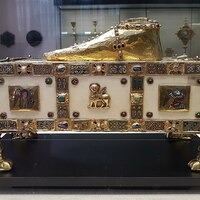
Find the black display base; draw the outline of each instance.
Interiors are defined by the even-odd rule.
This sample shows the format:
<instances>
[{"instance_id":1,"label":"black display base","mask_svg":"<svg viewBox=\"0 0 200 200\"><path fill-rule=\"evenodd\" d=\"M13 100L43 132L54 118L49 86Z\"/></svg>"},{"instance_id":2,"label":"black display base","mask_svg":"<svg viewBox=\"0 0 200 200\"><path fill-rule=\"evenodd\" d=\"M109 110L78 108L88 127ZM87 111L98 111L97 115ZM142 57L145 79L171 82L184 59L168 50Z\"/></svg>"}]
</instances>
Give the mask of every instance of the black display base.
<instances>
[{"instance_id":1,"label":"black display base","mask_svg":"<svg viewBox=\"0 0 200 200\"><path fill-rule=\"evenodd\" d=\"M0 186L11 187L187 187L200 186L200 173L191 172L187 164L192 159L196 157L197 153L197 149L200 144L200 139L196 137L190 141L172 140L168 140L161 134L91 134L80 134L71 135L69 134L39 135L37 139L27 140L18 140L2 139L2 143L5 151L5 156L13 161L14 167L12 171L8 172L0 172Z\"/></svg>"}]
</instances>

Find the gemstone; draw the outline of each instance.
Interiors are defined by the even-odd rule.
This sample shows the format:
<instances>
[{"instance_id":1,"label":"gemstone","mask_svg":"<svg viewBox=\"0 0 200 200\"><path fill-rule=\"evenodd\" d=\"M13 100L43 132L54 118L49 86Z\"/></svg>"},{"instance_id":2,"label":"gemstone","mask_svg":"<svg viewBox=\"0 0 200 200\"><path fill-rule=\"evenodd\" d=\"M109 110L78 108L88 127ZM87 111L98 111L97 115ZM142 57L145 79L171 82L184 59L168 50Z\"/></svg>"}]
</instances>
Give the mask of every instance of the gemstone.
<instances>
[{"instance_id":1,"label":"gemstone","mask_svg":"<svg viewBox=\"0 0 200 200\"><path fill-rule=\"evenodd\" d=\"M136 129L141 128L141 125L138 123L133 123L132 126L133 129Z\"/></svg>"},{"instance_id":2,"label":"gemstone","mask_svg":"<svg viewBox=\"0 0 200 200\"><path fill-rule=\"evenodd\" d=\"M59 102L65 102L65 95L63 94L59 94L57 98Z\"/></svg>"},{"instance_id":3,"label":"gemstone","mask_svg":"<svg viewBox=\"0 0 200 200\"><path fill-rule=\"evenodd\" d=\"M53 81L52 78L49 77L45 79L45 83L49 85L52 84Z\"/></svg>"},{"instance_id":4,"label":"gemstone","mask_svg":"<svg viewBox=\"0 0 200 200\"><path fill-rule=\"evenodd\" d=\"M56 72L63 73L65 71L66 67L63 65L58 65L56 69Z\"/></svg>"},{"instance_id":5,"label":"gemstone","mask_svg":"<svg viewBox=\"0 0 200 200\"><path fill-rule=\"evenodd\" d=\"M197 112L195 115L196 118L200 118L200 112Z\"/></svg>"},{"instance_id":6,"label":"gemstone","mask_svg":"<svg viewBox=\"0 0 200 200\"><path fill-rule=\"evenodd\" d=\"M141 72L142 71L142 67L138 65L139 66L133 66L132 69L134 72Z\"/></svg>"},{"instance_id":7,"label":"gemstone","mask_svg":"<svg viewBox=\"0 0 200 200\"><path fill-rule=\"evenodd\" d=\"M60 122L58 125L59 128L67 129L68 127L68 122Z\"/></svg>"}]
</instances>

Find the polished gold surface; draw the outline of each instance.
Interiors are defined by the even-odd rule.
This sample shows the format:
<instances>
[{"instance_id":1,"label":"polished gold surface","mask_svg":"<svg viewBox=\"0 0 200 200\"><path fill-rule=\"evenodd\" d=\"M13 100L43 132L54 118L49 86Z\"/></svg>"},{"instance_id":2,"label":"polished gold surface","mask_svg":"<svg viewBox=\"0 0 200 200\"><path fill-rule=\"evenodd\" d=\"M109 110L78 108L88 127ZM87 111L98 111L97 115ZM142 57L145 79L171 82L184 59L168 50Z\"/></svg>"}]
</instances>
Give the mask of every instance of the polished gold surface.
<instances>
[{"instance_id":1,"label":"polished gold surface","mask_svg":"<svg viewBox=\"0 0 200 200\"><path fill-rule=\"evenodd\" d=\"M100 84L96 83L91 83L89 87L90 91L89 102L88 108L92 109L94 108L101 109L105 109L110 107L110 96L107 94L106 87L101 88Z\"/></svg>"},{"instance_id":2,"label":"polished gold surface","mask_svg":"<svg viewBox=\"0 0 200 200\"><path fill-rule=\"evenodd\" d=\"M191 160L188 164L188 165L192 171L200 172L200 145L198 148L198 154L196 158Z\"/></svg>"},{"instance_id":3,"label":"polished gold surface","mask_svg":"<svg viewBox=\"0 0 200 200\"><path fill-rule=\"evenodd\" d=\"M0 171L7 171L11 170L13 165L11 161L10 160L6 160L3 155L3 148L1 144L1 141L0 143Z\"/></svg>"},{"instance_id":4,"label":"polished gold surface","mask_svg":"<svg viewBox=\"0 0 200 200\"><path fill-rule=\"evenodd\" d=\"M113 28L112 28L101 35L89 41L79 44L63 49L57 50L43 54L47 60L62 61L102 61L133 60L146 60L153 61L162 59L162 53L159 34L159 30L160 26L157 22L153 22L144 18L133 18L120 23Z\"/></svg>"}]
</instances>

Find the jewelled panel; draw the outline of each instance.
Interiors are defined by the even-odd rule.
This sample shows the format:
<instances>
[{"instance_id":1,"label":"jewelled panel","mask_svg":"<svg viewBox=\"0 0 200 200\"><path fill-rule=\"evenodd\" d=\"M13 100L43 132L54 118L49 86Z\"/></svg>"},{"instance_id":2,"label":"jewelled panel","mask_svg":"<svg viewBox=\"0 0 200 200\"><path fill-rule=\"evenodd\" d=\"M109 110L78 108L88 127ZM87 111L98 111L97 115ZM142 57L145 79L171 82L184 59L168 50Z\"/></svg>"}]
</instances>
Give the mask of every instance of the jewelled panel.
<instances>
[{"instance_id":1,"label":"jewelled panel","mask_svg":"<svg viewBox=\"0 0 200 200\"><path fill-rule=\"evenodd\" d=\"M120 75L127 74L128 70L127 69L127 65L123 64L110 64L108 67L108 74L111 75Z\"/></svg>"},{"instance_id":2,"label":"jewelled panel","mask_svg":"<svg viewBox=\"0 0 200 200\"><path fill-rule=\"evenodd\" d=\"M128 129L128 121L113 120L108 122L108 126L111 132L112 131L127 131Z\"/></svg>"},{"instance_id":3,"label":"jewelled panel","mask_svg":"<svg viewBox=\"0 0 200 200\"><path fill-rule=\"evenodd\" d=\"M55 122L56 126L55 124L56 131L67 131L71 130L71 124L69 120L61 119L60 120L56 120Z\"/></svg>"},{"instance_id":4,"label":"jewelled panel","mask_svg":"<svg viewBox=\"0 0 200 200\"><path fill-rule=\"evenodd\" d=\"M165 127L165 121L145 121L145 124L146 130L153 131L164 131Z\"/></svg>"},{"instance_id":5,"label":"jewelled panel","mask_svg":"<svg viewBox=\"0 0 200 200\"><path fill-rule=\"evenodd\" d=\"M107 68L108 68L107 64L103 63L99 63L93 64L94 63L90 64L90 74L93 75L106 75L107 73Z\"/></svg>"},{"instance_id":6,"label":"jewelled panel","mask_svg":"<svg viewBox=\"0 0 200 200\"><path fill-rule=\"evenodd\" d=\"M0 75L14 75L15 73L15 66L13 64L7 63L9 64L0 64Z\"/></svg>"},{"instance_id":7,"label":"jewelled panel","mask_svg":"<svg viewBox=\"0 0 200 200\"><path fill-rule=\"evenodd\" d=\"M17 124L17 120L0 120L0 131L16 131L18 129Z\"/></svg>"},{"instance_id":8,"label":"jewelled panel","mask_svg":"<svg viewBox=\"0 0 200 200\"><path fill-rule=\"evenodd\" d=\"M143 105L132 105L131 108L131 118L134 119L142 119L143 117Z\"/></svg>"},{"instance_id":9,"label":"jewelled panel","mask_svg":"<svg viewBox=\"0 0 200 200\"><path fill-rule=\"evenodd\" d=\"M185 63L185 74L200 74L200 63Z\"/></svg>"},{"instance_id":10,"label":"jewelled panel","mask_svg":"<svg viewBox=\"0 0 200 200\"><path fill-rule=\"evenodd\" d=\"M135 77L131 77L131 90L134 91L143 91L143 79L145 79L141 76L133 76Z\"/></svg>"},{"instance_id":11,"label":"jewelled panel","mask_svg":"<svg viewBox=\"0 0 200 200\"><path fill-rule=\"evenodd\" d=\"M72 130L79 131L90 131L91 129L91 121L89 120L79 120L75 121L76 120L72 121Z\"/></svg>"},{"instance_id":12,"label":"jewelled panel","mask_svg":"<svg viewBox=\"0 0 200 200\"><path fill-rule=\"evenodd\" d=\"M175 75L182 75L184 72L184 63L178 63L174 62L176 63L168 63L167 66L167 70L168 74Z\"/></svg>"},{"instance_id":13,"label":"jewelled panel","mask_svg":"<svg viewBox=\"0 0 200 200\"><path fill-rule=\"evenodd\" d=\"M17 111L39 111L40 107L39 90L39 86L28 87L16 86L9 86L9 94L10 110Z\"/></svg>"},{"instance_id":14,"label":"jewelled panel","mask_svg":"<svg viewBox=\"0 0 200 200\"><path fill-rule=\"evenodd\" d=\"M186 132L200 132L200 121L183 121L183 131Z\"/></svg>"},{"instance_id":15,"label":"jewelled panel","mask_svg":"<svg viewBox=\"0 0 200 200\"><path fill-rule=\"evenodd\" d=\"M190 86L159 86L159 110L162 111L187 111L189 110L190 94Z\"/></svg>"},{"instance_id":16,"label":"jewelled panel","mask_svg":"<svg viewBox=\"0 0 200 200\"><path fill-rule=\"evenodd\" d=\"M16 71L17 75L24 76L29 76L33 74L33 69L31 64L27 64L23 63L24 64L16 64Z\"/></svg>"},{"instance_id":17,"label":"jewelled panel","mask_svg":"<svg viewBox=\"0 0 200 200\"><path fill-rule=\"evenodd\" d=\"M131 105L142 105L143 103L143 93L133 93L129 94L131 95Z\"/></svg>"},{"instance_id":18,"label":"jewelled panel","mask_svg":"<svg viewBox=\"0 0 200 200\"><path fill-rule=\"evenodd\" d=\"M146 74L161 74L159 75L163 74L167 74L167 69L166 64L162 63L147 63L146 66Z\"/></svg>"},{"instance_id":19,"label":"jewelled panel","mask_svg":"<svg viewBox=\"0 0 200 200\"><path fill-rule=\"evenodd\" d=\"M32 65L34 75L51 75L52 73L52 68L53 70L52 65L43 64L39 64L37 65Z\"/></svg>"},{"instance_id":20,"label":"jewelled panel","mask_svg":"<svg viewBox=\"0 0 200 200\"><path fill-rule=\"evenodd\" d=\"M24 119L20 119L22 120L18 120L18 130L23 131L29 131L35 133L36 131L36 121L31 119L30 120Z\"/></svg>"},{"instance_id":21,"label":"jewelled panel","mask_svg":"<svg viewBox=\"0 0 200 200\"><path fill-rule=\"evenodd\" d=\"M68 91L68 77L64 76L58 76L60 77L56 77L56 90L59 92L63 92Z\"/></svg>"},{"instance_id":22,"label":"jewelled panel","mask_svg":"<svg viewBox=\"0 0 200 200\"><path fill-rule=\"evenodd\" d=\"M94 131L108 131L109 130L108 126L109 128L108 121L106 120L92 120L91 123L91 130Z\"/></svg>"},{"instance_id":23,"label":"jewelled panel","mask_svg":"<svg viewBox=\"0 0 200 200\"><path fill-rule=\"evenodd\" d=\"M38 120L36 123L37 130L44 130L48 131L53 130L55 129L55 125L54 120Z\"/></svg>"},{"instance_id":24,"label":"jewelled panel","mask_svg":"<svg viewBox=\"0 0 200 200\"><path fill-rule=\"evenodd\" d=\"M165 122L165 132L170 133L177 134L181 134L183 131L183 121L175 120L169 120Z\"/></svg>"},{"instance_id":25,"label":"jewelled panel","mask_svg":"<svg viewBox=\"0 0 200 200\"><path fill-rule=\"evenodd\" d=\"M70 68L70 74L73 75L80 75L89 74L89 65L83 65L85 64L81 65L71 65Z\"/></svg>"},{"instance_id":26,"label":"jewelled panel","mask_svg":"<svg viewBox=\"0 0 200 200\"><path fill-rule=\"evenodd\" d=\"M67 105L57 104L57 118L69 118L69 106Z\"/></svg>"}]
</instances>

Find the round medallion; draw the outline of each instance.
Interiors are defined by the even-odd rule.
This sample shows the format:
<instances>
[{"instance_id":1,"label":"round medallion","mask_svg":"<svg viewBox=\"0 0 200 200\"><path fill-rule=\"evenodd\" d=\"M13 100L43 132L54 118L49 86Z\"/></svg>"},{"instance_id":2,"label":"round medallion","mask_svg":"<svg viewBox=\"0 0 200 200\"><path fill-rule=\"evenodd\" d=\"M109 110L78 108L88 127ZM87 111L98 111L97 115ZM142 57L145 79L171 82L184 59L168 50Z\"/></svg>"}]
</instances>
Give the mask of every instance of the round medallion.
<instances>
[{"instance_id":1,"label":"round medallion","mask_svg":"<svg viewBox=\"0 0 200 200\"><path fill-rule=\"evenodd\" d=\"M77 85L79 82L78 78L72 78L71 82L73 85Z\"/></svg>"},{"instance_id":2,"label":"round medallion","mask_svg":"<svg viewBox=\"0 0 200 200\"><path fill-rule=\"evenodd\" d=\"M152 77L148 77L150 78L147 78L147 83L149 84L153 84L154 81Z\"/></svg>"},{"instance_id":3,"label":"round medallion","mask_svg":"<svg viewBox=\"0 0 200 200\"><path fill-rule=\"evenodd\" d=\"M45 82L47 85L51 85L53 81L52 78L49 77L45 79Z\"/></svg>"},{"instance_id":4,"label":"round medallion","mask_svg":"<svg viewBox=\"0 0 200 200\"><path fill-rule=\"evenodd\" d=\"M125 85L126 83L127 85L127 79L126 78L122 78L121 80L121 84Z\"/></svg>"},{"instance_id":5,"label":"round medallion","mask_svg":"<svg viewBox=\"0 0 200 200\"><path fill-rule=\"evenodd\" d=\"M149 118L153 117L153 113L152 112L148 112L147 111L146 116Z\"/></svg>"},{"instance_id":6,"label":"round medallion","mask_svg":"<svg viewBox=\"0 0 200 200\"><path fill-rule=\"evenodd\" d=\"M47 116L50 118L54 117L54 113L52 112L48 112Z\"/></svg>"},{"instance_id":7,"label":"round medallion","mask_svg":"<svg viewBox=\"0 0 200 200\"><path fill-rule=\"evenodd\" d=\"M2 112L0 115L1 120L2 119L6 119L7 117L7 113L6 112Z\"/></svg>"},{"instance_id":8,"label":"round medallion","mask_svg":"<svg viewBox=\"0 0 200 200\"><path fill-rule=\"evenodd\" d=\"M77 118L78 116L79 118L80 113L78 112L73 112L73 117Z\"/></svg>"},{"instance_id":9,"label":"round medallion","mask_svg":"<svg viewBox=\"0 0 200 200\"><path fill-rule=\"evenodd\" d=\"M197 112L195 115L196 118L200 118L200 112Z\"/></svg>"},{"instance_id":10,"label":"round medallion","mask_svg":"<svg viewBox=\"0 0 200 200\"><path fill-rule=\"evenodd\" d=\"M126 117L127 116L127 112L123 112L125 111L121 112L120 116L121 114L121 117Z\"/></svg>"}]
</instances>

